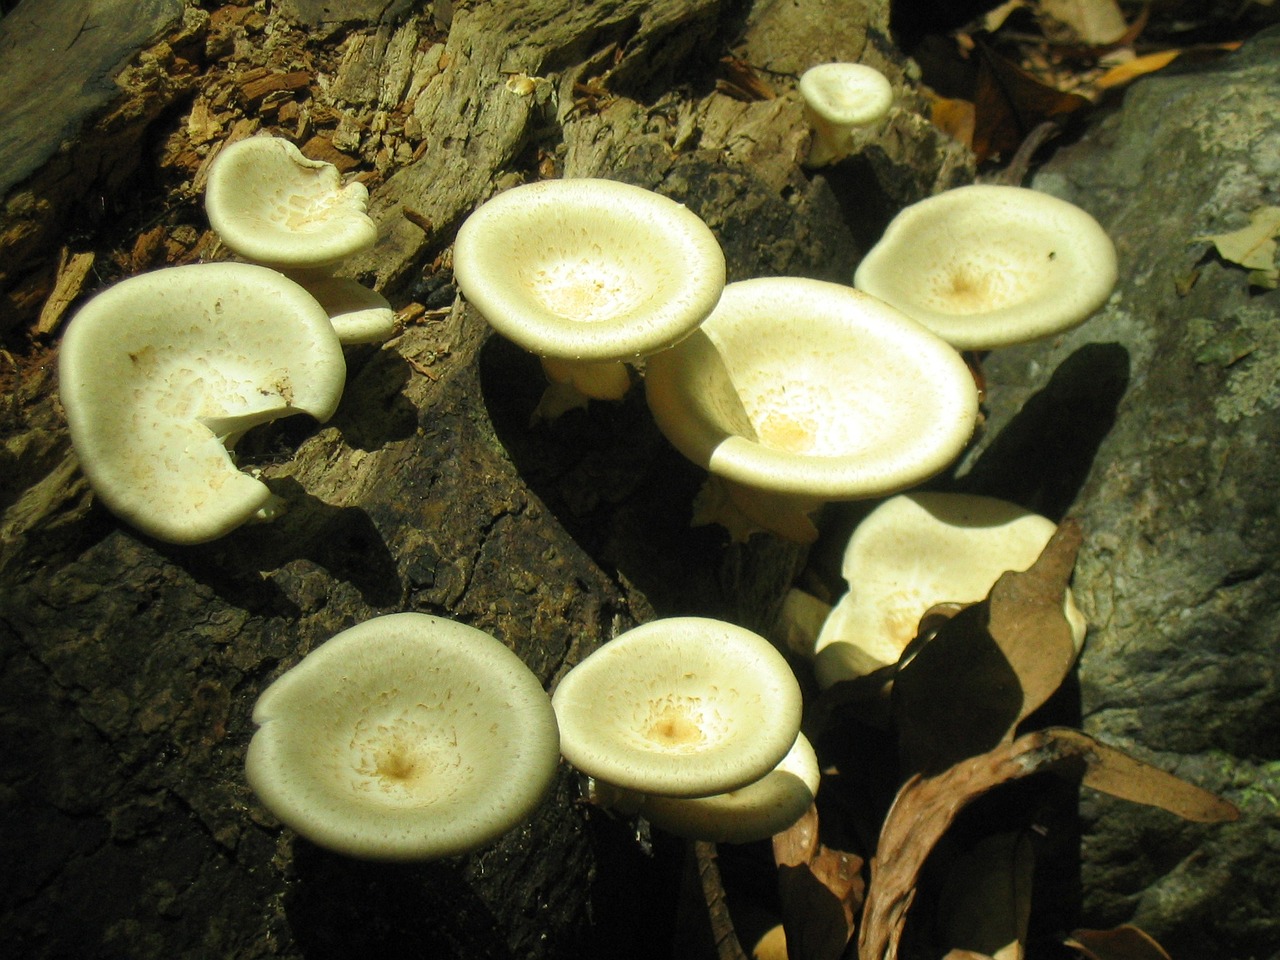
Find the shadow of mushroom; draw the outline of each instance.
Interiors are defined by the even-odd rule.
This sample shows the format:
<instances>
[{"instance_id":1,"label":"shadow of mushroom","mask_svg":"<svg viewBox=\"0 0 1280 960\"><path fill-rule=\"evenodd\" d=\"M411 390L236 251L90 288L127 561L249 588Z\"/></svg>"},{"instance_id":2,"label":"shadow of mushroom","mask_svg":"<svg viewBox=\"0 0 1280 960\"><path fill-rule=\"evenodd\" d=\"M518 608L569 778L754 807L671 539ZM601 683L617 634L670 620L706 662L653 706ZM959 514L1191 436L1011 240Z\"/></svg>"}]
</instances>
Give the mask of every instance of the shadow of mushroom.
<instances>
[{"instance_id":1,"label":"shadow of mushroom","mask_svg":"<svg viewBox=\"0 0 1280 960\"><path fill-rule=\"evenodd\" d=\"M633 390L621 401L595 403L585 410L570 410L555 421L530 428L529 417L541 395L544 380L537 359L496 335L483 346L478 363L482 396L496 434L522 479L601 569L616 573L640 592L658 616L695 613L762 627L772 616L772 605L780 593L778 569L790 573L799 553L795 546L760 537L749 545L727 543L722 529L689 526L690 505L704 479L704 474L676 451L658 431L640 390ZM757 603L760 608L742 609L743 603Z\"/></svg>"},{"instance_id":2,"label":"shadow of mushroom","mask_svg":"<svg viewBox=\"0 0 1280 960\"><path fill-rule=\"evenodd\" d=\"M1063 518L1085 484L1098 449L1116 421L1117 410L1130 382L1130 360L1127 350L1118 343L1090 343L1072 352L1054 371L1043 388L1027 398L954 485L954 489L1007 499L1057 521ZM1027 363L1020 348L1001 351L996 362Z\"/></svg>"}]
</instances>

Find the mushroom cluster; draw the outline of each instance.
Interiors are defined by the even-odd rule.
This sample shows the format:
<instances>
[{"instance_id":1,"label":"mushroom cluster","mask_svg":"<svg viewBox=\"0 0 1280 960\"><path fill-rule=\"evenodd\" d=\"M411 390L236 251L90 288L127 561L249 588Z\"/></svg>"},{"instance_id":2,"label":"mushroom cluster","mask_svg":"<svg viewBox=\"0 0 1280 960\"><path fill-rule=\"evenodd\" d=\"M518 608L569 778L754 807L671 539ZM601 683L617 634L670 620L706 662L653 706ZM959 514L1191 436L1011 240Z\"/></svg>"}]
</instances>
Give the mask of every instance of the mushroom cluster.
<instances>
[{"instance_id":1,"label":"mushroom cluster","mask_svg":"<svg viewBox=\"0 0 1280 960\"><path fill-rule=\"evenodd\" d=\"M306 411L322 423L335 413L347 377L342 345L383 340L392 332L394 315L386 298L353 280L333 275L342 260L373 245L378 232L365 211L368 190L357 181L344 186L334 165L308 159L288 140L260 135L225 146L211 161L205 211L226 247L253 263L208 263L165 268L125 279L90 300L69 323L59 354L60 391L74 448L94 492L111 511L141 531L168 542L192 545L222 536L251 519L272 519L282 504L263 483L236 467L231 451L250 427L293 413Z\"/></svg>"},{"instance_id":2,"label":"mushroom cluster","mask_svg":"<svg viewBox=\"0 0 1280 960\"><path fill-rule=\"evenodd\" d=\"M565 758L593 781L595 795L610 806L642 814L653 823L690 838L741 842L768 837L789 825L808 809L817 790L818 770L813 750L799 732L802 704L800 686L783 656L763 637L730 623L696 616L654 620L621 634L574 666L562 679L551 698L561 732L561 750Z\"/></svg>"}]
</instances>

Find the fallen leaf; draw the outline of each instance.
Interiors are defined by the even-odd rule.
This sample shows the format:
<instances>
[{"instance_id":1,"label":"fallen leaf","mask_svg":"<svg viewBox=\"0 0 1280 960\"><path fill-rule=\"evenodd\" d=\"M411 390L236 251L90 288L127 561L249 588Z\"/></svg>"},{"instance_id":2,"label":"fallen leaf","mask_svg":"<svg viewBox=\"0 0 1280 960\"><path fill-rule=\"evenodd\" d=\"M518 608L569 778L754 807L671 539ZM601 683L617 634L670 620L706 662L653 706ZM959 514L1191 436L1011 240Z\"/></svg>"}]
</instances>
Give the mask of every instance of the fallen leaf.
<instances>
[{"instance_id":1,"label":"fallen leaf","mask_svg":"<svg viewBox=\"0 0 1280 960\"><path fill-rule=\"evenodd\" d=\"M817 809L813 805L794 825L773 838L774 859L778 866L778 884L789 960L835 960L842 956L855 928L855 918L862 907L865 883L862 873L865 861L855 854L828 848L819 841Z\"/></svg>"},{"instance_id":2,"label":"fallen leaf","mask_svg":"<svg viewBox=\"0 0 1280 960\"><path fill-rule=\"evenodd\" d=\"M1077 929L1064 941L1066 945L1081 952L1090 960L1170 960L1168 953L1152 938L1139 928L1131 925L1122 925L1110 930Z\"/></svg>"},{"instance_id":3,"label":"fallen leaf","mask_svg":"<svg viewBox=\"0 0 1280 960\"><path fill-rule=\"evenodd\" d=\"M1130 756L1118 748L1103 743L1080 731L1064 728L1055 728L1053 736L1058 749L1078 755L1083 762L1082 783L1088 787L1122 799L1166 810L1188 821L1208 823L1238 820L1239 811L1233 804L1164 770Z\"/></svg>"},{"instance_id":4,"label":"fallen leaf","mask_svg":"<svg viewBox=\"0 0 1280 960\"><path fill-rule=\"evenodd\" d=\"M938 927L945 944L953 947L952 952L988 956L996 960L1023 960L1029 922L1034 854L1031 842L1024 831L1008 831L984 837L949 864L939 899Z\"/></svg>"},{"instance_id":5,"label":"fallen leaf","mask_svg":"<svg viewBox=\"0 0 1280 960\"><path fill-rule=\"evenodd\" d=\"M1145 75L1162 69L1179 58L1212 56L1240 48L1238 42L1154 51L1113 67L1093 82L1098 91L1120 88Z\"/></svg>"},{"instance_id":6,"label":"fallen leaf","mask_svg":"<svg viewBox=\"0 0 1280 960\"><path fill-rule=\"evenodd\" d=\"M925 860L962 809L997 786L1046 770L1080 777L1086 785L1118 797L1156 806L1197 822L1217 822L1238 819L1237 807L1202 789L1109 747L1081 732L1061 727L1032 732L983 754L962 761L932 777L914 776L902 786L886 817L870 868L870 879L859 932L858 960L895 960L909 908L915 899L917 882Z\"/></svg>"},{"instance_id":7,"label":"fallen leaf","mask_svg":"<svg viewBox=\"0 0 1280 960\"><path fill-rule=\"evenodd\" d=\"M1274 289L1280 284L1280 270L1276 263L1277 242L1276 238L1280 233L1280 207L1264 206L1256 209L1250 214L1249 225L1238 230L1220 234L1206 235L1194 238L1194 242L1208 241L1213 243L1222 258L1250 270L1250 281L1256 286Z\"/></svg>"},{"instance_id":8,"label":"fallen leaf","mask_svg":"<svg viewBox=\"0 0 1280 960\"><path fill-rule=\"evenodd\" d=\"M1076 94L1065 93L1043 83L1031 74L995 51L987 44L978 40L975 48L979 58L974 100L975 114L972 149L979 161L1013 153L1030 132L1045 121L1060 121L1075 111L1090 106L1090 101Z\"/></svg>"},{"instance_id":9,"label":"fallen leaf","mask_svg":"<svg viewBox=\"0 0 1280 960\"><path fill-rule=\"evenodd\" d=\"M936 633L896 672L892 700L903 772L934 774L965 758L983 753L1012 736L1017 724L1056 692L1075 662L1076 650L1070 625L1063 611L1066 592L1082 537L1078 523L1065 520L1028 571L1003 573L985 600L964 608L937 627Z\"/></svg>"}]
</instances>

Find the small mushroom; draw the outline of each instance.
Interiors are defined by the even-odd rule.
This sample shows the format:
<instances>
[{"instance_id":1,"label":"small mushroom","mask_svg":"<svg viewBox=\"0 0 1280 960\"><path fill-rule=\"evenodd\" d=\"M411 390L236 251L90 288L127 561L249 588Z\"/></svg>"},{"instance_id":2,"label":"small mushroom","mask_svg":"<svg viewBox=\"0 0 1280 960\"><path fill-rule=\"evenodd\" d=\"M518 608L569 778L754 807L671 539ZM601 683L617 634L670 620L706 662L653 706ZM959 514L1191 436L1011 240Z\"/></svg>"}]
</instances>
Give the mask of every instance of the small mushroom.
<instances>
[{"instance_id":1,"label":"small mushroom","mask_svg":"<svg viewBox=\"0 0 1280 960\"><path fill-rule=\"evenodd\" d=\"M315 649L263 691L253 711L257 729L246 753L246 776L257 797L285 824L318 845L356 858L387 861L418 861L460 854L486 845L523 821L547 794L559 762L556 718L540 682L518 657L493 636L455 621L418 612L379 616L345 630Z\"/></svg>"},{"instance_id":2,"label":"small mushroom","mask_svg":"<svg viewBox=\"0 0 1280 960\"><path fill-rule=\"evenodd\" d=\"M870 512L856 527L845 550L842 571L850 590L835 604L815 644L815 673L822 687L897 663L916 634L922 616L935 605L946 603L968 604L984 599L1003 572L1025 570L1034 563L1056 530L1054 522L1012 503L995 498L957 493L912 493L890 498ZM1077 651L1083 643L1086 623L1068 591L1063 610L1072 625Z\"/></svg>"},{"instance_id":3,"label":"small mushroom","mask_svg":"<svg viewBox=\"0 0 1280 960\"><path fill-rule=\"evenodd\" d=\"M742 627L708 618L680 617L655 620L625 632L586 657L563 677L551 698L561 729L561 753L581 772L625 794L697 797L737 790L763 777L785 757L800 730L801 696L799 685L783 657L767 640Z\"/></svg>"},{"instance_id":4,"label":"small mushroom","mask_svg":"<svg viewBox=\"0 0 1280 960\"><path fill-rule=\"evenodd\" d=\"M878 497L912 486L947 467L970 439L978 412L977 392L971 373L956 350L887 304L849 287L803 278L761 278L728 284L716 309L698 331L674 347L650 358L646 367L646 395L658 426L680 452L727 483L727 502L762 527L799 540L812 540L817 532L805 514L824 501Z\"/></svg>"},{"instance_id":5,"label":"small mushroom","mask_svg":"<svg viewBox=\"0 0 1280 960\"><path fill-rule=\"evenodd\" d=\"M805 165L814 168L835 163L853 153L855 132L876 123L888 114L893 102L893 89L887 78L879 71L869 66L853 63L826 63L808 69L801 76L798 87L813 133Z\"/></svg>"},{"instance_id":6,"label":"small mushroom","mask_svg":"<svg viewBox=\"0 0 1280 960\"><path fill-rule=\"evenodd\" d=\"M689 839L717 842L745 843L765 839L789 827L809 809L819 788L820 770L815 752L807 738L801 733L782 761L764 777L737 790L702 798L646 797L639 810L646 820L668 832Z\"/></svg>"},{"instance_id":7,"label":"small mushroom","mask_svg":"<svg viewBox=\"0 0 1280 960\"><path fill-rule=\"evenodd\" d=\"M321 305L299 285L269 268L229 262L168 267L121 281L90 300L71 321L61 342L59 368L60 391L74 448L94 492L112 512L149 535L172 543L198 543L218 537L270 508L272 494L262 482L237 469L228 451L249 427L300 411L324 422L334 413L343 390L346 372L341 346Z\"/></svg>"},{"instance_id":8,"label":"small mushroom","mask_svg":"<svg viewBox=\"0 0 1280 960\"><path fill-rule=\"evenodd\" d=\"M245 259L286 272L310 277L330 273L342 260L375 245L377 228L366 212L368 189L357 180L343 187L338 169L327 162L310 160L292 143L279 137L255 136L225 146L210 164L205 199L206 212L211 225L227 247Z\"/></svg>"},{"instance_id":9,"label":"small mushroom","mask_svg":"<svg viewBox=\"0 0 1280 960\"><path fill-rule=\"evenodd\" d=\"M1082 323L1107 301L1118 277L1115 246L1097 221L1076 205L1039 191L1015 186L971 185L949 190L906 207L892 220L878 243L867 253L855 272L854 286L892 304L961 350L985 350L1054 335Z\"/></svg>"},{"instance_id":10,"label":"small mushroom","mask_svg":"<svg viewBox=\"0 0 1280 960\"><path fill-rule=\"evenodd\" d=\"M625 364L666 348L692 332L716 304L725 283L724 256L714 235L702 220L678 202L639 187L602 179L548 180L516 187L494 197L469 216L458 232L453 255L454 275L464 295L499 333L541 358L549 378L560 388L552 402L561 408L572 402L565 394L606 399L622 397L631 383Z\"/></svg>"}]
</instances>

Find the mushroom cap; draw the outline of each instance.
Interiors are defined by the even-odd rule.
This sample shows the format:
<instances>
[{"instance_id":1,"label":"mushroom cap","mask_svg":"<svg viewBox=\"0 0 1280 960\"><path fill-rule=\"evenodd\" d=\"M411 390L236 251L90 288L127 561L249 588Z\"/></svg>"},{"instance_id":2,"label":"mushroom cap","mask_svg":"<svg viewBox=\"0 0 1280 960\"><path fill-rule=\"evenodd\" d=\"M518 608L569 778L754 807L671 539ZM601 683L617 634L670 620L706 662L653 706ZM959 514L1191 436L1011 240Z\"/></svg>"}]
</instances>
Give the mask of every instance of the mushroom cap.
<instances>
[{"instance_id":1,"label":"mushroom cap","mask_svg":"<svg viewBox=\"0 0 1280 960\"><path fill-rule=\"evenodd\" d=\"M378 229L366 213L368 191L359 181L342 186L339 171L331 164L306 158L293 143L278 137L254 136L224 147L210 164L204 205L211 225L227 247L246 259L283 270L318 271L332 268L347 257L374 246Z\"/></svg>"},{"instance_id":2,"label":"mushroom cap","mask_svg":"<svg viewBox=\"0 0 1280 960\"><path fill-rule=\"evenodd\" d=\"M539 681L514 653L489 634L458 622L421 613L400 613L376 617L345 630L319 646L262 692L252 715L259 727L247 748L246 775L255 794L282 822L317 844L360 859L399 861L424 860L459 854L485 845L527 818L550 788L559 760L555 714Z\"/></svg>"},{"instance_id":3,"label":"mushroom cap","mask_svg":"<svg viewBox=\"0 0 1280 960\"><path fill-rule=\"evenodd\" d=\"M1003 572L1025 570L1033 565L1057 528L1051 520L1002 499L958 493L911 493L890 498L870 512L855 529L844 552L842 571L850 591L837 602L817 638L815 671L823 687L897 663L908 644L915 638L922 615L939 603L972 603L984 599ZM1084 636L1084 622L1069 595L1065 607L1079 646Z\"/></svg>"},{"instance_id":4,"label":"mushroom cap","mask_svg":"<svg viewBox=\"0 0 1280 960\"><path fill-rule=\"evenodd\" d=\"M679 617L652 621L619 635L583 660L563 677L551 698L561 729L561 752L579 771L612 785L643 794L691 797L734 791L766 775L786 754L798 735L802 704L799 686L784 658L768 641L747 629L709 618Z\"/></svg>"},{"instance_id":5,"label":"mushroom cap","mask_svg":"<svg viewBox=\"0 0 1280 960\"><path fill-rule=\"evenodd\" d=\"M544 181L515 187L490 199L467 218L458 232L453 255L454 275L462 292L496 330L525 349L544 357L580 360L633 360L669 346L693 331L716 304L725 281L724 255L713 233L700 218L678 202L642 188L608 180L588 178Z\"/></svg>"},{"instance_id":6,"label":"mushroom cap","mask_svg":"<svg viewBox=\"0 0 1280 960\"><path fill-rule=\"evenodd\" d=\"M803 73L798 84L798 89L807 109L814 116L829 124L852 127L873 123L887 114L893 103L893 88L889 81L879 70L863 64L836 62L814 66Z\"/></svg>"},{"instance_id":7,"label":"mushroom cap","mask_svg":"<svg viewBox=\"0 0 1280 960\"><path fill-rule=\"evenodd\" d=\"M334 413L342 393L346 371L341 346L323 309L301 286L269 268L237 263L208 263L167 268L125 279L92 298L69 323L61 344L59 364L60 391L74 448L91 486L109 509L138 529L167 542L196 543L219 537L254 516L272 497L266 485L235 468L227 447L251 426L301 411L323 422Z\"/></svg>"},{"instance_id":8,"label":"mushroom cap","mask_svg":"<svg viewBox=\"0 0 1280 960\"><path fill-rule=\"evenodd\" d=\"M1118 277L1115 246L1097 221L1076 205L1039 191L1015 186L971 185L946 191L902 209L858 266L853 281L858 288L889 302L960 349L982 350L1033 340L1069 329L1083 322L1107 301Z\"/></svg>"},{"instance_id":9,"label":"mushroom cap","mask_svg":"<svg viewBox=\"0 0 1280 960\"><path fill-rule=\"evenodd\" d=\"M804 735L800 734L783 760L762 778L737 790L702 798L647 797L639 810L652 824L681 837L714 842L744 843L765 839L789 827L809 809L819 788L820 768L813 747Z\"/></svg>"},{"instance_id":10,"label":"mushroom cap","mask_svg":"<svg viewBox=\"0 0 1280 960\"><path fill-rule=\"evenodd\" d=\"M959 454L972 435L978 411L977 388L967 367L955 349L885 303L852 288L817 280L784 277L747 280L727 285L718 305L698 331L673 348L650 358L646 366L646 395L659 428L688 459L729 480L766 491L831 500L878 496L911 486L942 470Z\"/></svg>"},{"instance_id":11,"label":"mushroom cap","mask_svg":"<svg viewBox=\"0 0 1280 960\"><path fill-rule=\"evenodd\" d=\"M340 341L344 344L383 342L395 332L395 314L390 304L383 295L353 279L338 277L325 277L305 284L306 288L325 310Z\"/></svg>"}]
</instances>

